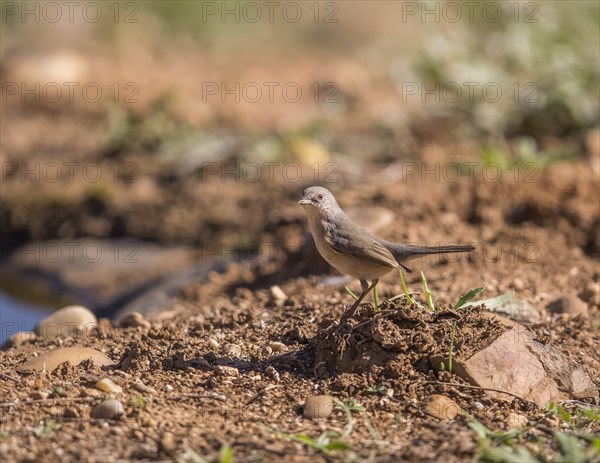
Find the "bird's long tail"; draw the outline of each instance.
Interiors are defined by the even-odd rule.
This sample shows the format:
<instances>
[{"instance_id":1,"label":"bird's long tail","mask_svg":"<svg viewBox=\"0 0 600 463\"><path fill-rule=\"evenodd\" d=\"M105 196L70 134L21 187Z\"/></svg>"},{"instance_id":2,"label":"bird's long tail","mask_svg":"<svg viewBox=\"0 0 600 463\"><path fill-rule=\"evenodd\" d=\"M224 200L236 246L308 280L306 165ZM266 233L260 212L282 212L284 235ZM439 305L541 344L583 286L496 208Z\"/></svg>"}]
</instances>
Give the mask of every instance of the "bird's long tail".
<instances>
[{"instance_id":1,"label":"bird's long tail","mask_svg":"<svg viewBox=\"0 0 600 463\"><path fill-rule=\"evenodd\" d=\"M458 245L436 246L419 246L407 244L402 244L387 242L382 242L390 251L399 264L410 273L413 271L410 268L403 264L403 261L409 260L420 256L432 254L440 254L464 252L469 252L475 249L475 246L471 245Z\"/></svg>"}]
</instances>

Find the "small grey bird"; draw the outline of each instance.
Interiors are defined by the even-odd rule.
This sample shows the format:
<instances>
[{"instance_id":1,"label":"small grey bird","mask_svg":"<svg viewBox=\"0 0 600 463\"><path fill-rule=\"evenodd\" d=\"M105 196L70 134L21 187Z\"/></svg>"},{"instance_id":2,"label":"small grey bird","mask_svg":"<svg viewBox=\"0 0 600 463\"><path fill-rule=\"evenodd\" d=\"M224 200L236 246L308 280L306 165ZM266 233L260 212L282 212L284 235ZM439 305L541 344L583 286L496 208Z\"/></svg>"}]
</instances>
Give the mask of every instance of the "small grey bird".
<instances>
[{"instance_id":1,"label":"small grey bird","mask_svg":"<svg viewBox=\"0 0 600 463\"><path fill-rule=\"evenodd\" d=\"M362 290L361 296L357 299L344 319L350 317L362 300L377 284L380 277L400 267L412 274L411 269L405 265L404 261L424 255L472 251L475 247L471 245L439 246L419 246L389 242L377 237L350 219L340 207L332 193L325 188L315 186L305 189L299 202L304 208L317 249L326 261L340 272L359 279Z\"/></svg>"}]
</instances>

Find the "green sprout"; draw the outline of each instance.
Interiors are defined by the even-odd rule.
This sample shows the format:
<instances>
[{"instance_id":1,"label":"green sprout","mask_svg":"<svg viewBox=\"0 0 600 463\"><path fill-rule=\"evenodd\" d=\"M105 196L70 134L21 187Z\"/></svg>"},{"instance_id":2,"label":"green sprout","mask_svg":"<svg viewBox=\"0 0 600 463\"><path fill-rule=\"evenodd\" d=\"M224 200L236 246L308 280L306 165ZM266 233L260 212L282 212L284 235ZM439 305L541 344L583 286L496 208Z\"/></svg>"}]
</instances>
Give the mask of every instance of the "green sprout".
<instances>
[{"instance_id":1,"label":"green sprout","mask_svg":"<svg viewBox=\"0 0 600 463\"><path fill-rule=\"evenodd\" d=\"M431 293L428 288L427 282L425 276L423 272L421 272L421 276L425 294L427 304L431 312L435 312L435 307L433 302Z\"/></svg>"}]
</instances>

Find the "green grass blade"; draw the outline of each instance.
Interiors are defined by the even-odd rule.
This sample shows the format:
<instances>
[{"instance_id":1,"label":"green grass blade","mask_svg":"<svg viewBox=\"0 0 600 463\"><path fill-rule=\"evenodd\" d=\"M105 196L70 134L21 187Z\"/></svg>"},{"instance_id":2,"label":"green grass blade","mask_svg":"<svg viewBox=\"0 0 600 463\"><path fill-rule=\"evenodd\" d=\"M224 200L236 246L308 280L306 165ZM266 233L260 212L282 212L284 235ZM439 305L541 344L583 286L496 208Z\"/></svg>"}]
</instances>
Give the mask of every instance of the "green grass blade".
<instances>
[{"instance_id":1,"label":"green grass blade","mask_svg":"<svg viewBox=\"0 0 600 463\"><path fill-rule=\"evenodd\" d=\"M454 338L456 330L456 320L455 320L452 327L450 342L449 352L449 356L448 367L449 373L452 373L452 362L453 356Z\"/></svg>"},{"instance_id":2,"label":"green grass blade","mask_svg":"<svg viewBox=\"0 0 600 463\"><path fill-rule=\"evenodd\" d=\"M411 305L416 305L416 304L415 300L411 297L409 293L406 285L403 276L402 270L399 270L399 277L404 293L404 294Z\"/></svg>"},{"instance_id":3,"label":"green grass blade","mask_svg":"<svg viewBox=\"0 0 600 463\"><path fill-rule=\"evenodd\" d=\"M219 463L232 463L233 461L233 452L232 448L228 445L225 445L221 447L219 459Z\"/></svg>"},{"instance_id":4,"label":"green grass blade","mask_svg":"<svg viewBox=\"0 0 600 463\"><path fill-rule=\"evenodd\" d=\"M375 309L376 313L379 309L379 306L377 290L377 286L374 286L373 289L373 298L375 306Z\"/></svg>"},{"instance_id":5,"label":"green grass blade","mask_svg":"<svg viewBox=\"0 0 600 463\"><path fill-rule=\"evenodd\" d=\"M345 289L348 294L352 297L353 297L355 301L358 300L358 296L351 290L346 286Z\"/></svg>"},{"instance_id":6,"label":"green grass blade","mask_svg":"<svg viewBox=\"0 0 600 463\"><path fill-rule=\"evenodd\" d=\"M479 294L484 291L485 287L479 287L474 289L473 289L466 293L461 296L457 302L453 307L453 309L457 309L463 306L469 301Z\"/></svg>"},{"instance_id":7,"label":"green grass blade","mask_svg":"<svg viewBox=\"0 0 600 463\"><path fill-rule=\"evenodd\" d=\"M431 293L428 288L427 283L425 276L423 272L421 272L421 276L425 293L426 297L427 304L429 308L432 312L435 312L435 307L433 302Z\"/></svg>"},{"instance_id":8,"label":"green grass blade","mask_svg":"<svg viewBox=\"0 0 600 463\"><path fill-rule=\"evenodd\" d=\"M487 308L493 308L498 307L504 304L510 300L514 295L514 291L510 291L503 294L493 298L471 302L473 306L485 304Z\"/></svg>"}]
</instances>

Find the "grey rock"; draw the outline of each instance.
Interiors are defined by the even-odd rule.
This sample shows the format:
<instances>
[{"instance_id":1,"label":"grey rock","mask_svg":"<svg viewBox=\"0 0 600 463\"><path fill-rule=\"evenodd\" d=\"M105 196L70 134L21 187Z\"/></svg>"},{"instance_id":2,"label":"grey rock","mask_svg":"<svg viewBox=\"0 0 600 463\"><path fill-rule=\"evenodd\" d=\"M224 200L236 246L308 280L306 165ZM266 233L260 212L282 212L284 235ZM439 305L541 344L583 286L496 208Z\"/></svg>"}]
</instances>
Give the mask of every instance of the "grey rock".
<instances>
[{"instance_id":1,"label":"grey rock","mask_svg":"<svg viewBox=\"0 0 600 463\"><path fill-rule=\"evenodd\" d=\"M97 326L98 322L96 317L92 311L85 307L75 305L62 308L43 319L36 327L35 331L37 335L44 339L63 338L81 334L85 335Z\"/></svg>"},{"instance_id":2,"label":"grey rock","mask_svg":"<svg viewBox=\"0 0 600 463\"><path fill-rule=\"evenodd\" d=\"M555 314L560 313L568 314L573 316L580 315L588 315L588 309L587 304L576 296L572 295L566 295L550 303L547 307L548 311Z\"/></svg>"},{"instance_id":3,"label":"grey rock","mask_svg":"<svg viewBox=\"0 0 600 463\"><path fill-rule=\"evenodd\" d=\"M123 405L118 401L113 399L109 399L104 401L97 405L92 409L91 416L92 418L101 419L116 419L123 415L125 411Z\"/></svg>"},{"instance_id":4,"label":"grey rock","mask_svg":"<svg viewBox=\"0 0 600 463\"><path fill-rule=\"evenodd\" d=\"M308 418L315 419L323 418L328 416L332 413L334 404L331 396L325 395L315 395L307 398L303 407L303 412L304 416Z\"/></svg>"}]
</instances>

